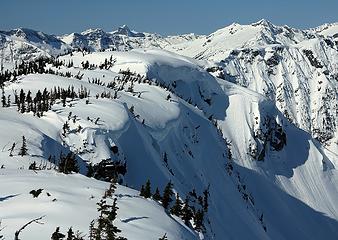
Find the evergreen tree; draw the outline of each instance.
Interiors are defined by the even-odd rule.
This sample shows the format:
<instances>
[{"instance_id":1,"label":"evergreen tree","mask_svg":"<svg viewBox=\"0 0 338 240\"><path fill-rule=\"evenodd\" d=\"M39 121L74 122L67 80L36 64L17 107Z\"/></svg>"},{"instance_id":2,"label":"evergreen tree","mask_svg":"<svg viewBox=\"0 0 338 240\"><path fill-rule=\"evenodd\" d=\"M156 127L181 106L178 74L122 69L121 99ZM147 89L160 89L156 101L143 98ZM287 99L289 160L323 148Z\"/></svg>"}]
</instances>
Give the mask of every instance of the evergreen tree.
<instances>
[{"instance_id":1,"label":"evergreen tree","mask_svg":"<svg viewBox=\"0 0 338 240\"><path fill-rule=\"evenodd\" d=\"M169 94L166 99L166 100L170 100L171 97L170 94Z\"/></svg>"},{"instance_id":2,"label":"evergreen tree","mask_svg":"<svg viewBox=\"0 0 338 240\"><path fill-rule=\"evenodd\" d=\"M63 126L63 136L67 136L66 135L70 128L68 122L69 121L66 121Z\"/></svg>"},{"instance_id":3,"label":"evergreen tree","mask_svg":"<svg viewBox=\"0 0 338 240\"><path fill-rule=\"evenodd\" d=\"M63 173L68 174L72 172L79 172L79 170L76 159L75 155L71 152L65 156L61 153L60 157L59 166L59 171Z\"/></svg>"},{"instance_id":4,"label":"evergreen tree","mask_svg":"<svg viewBox=\"0 0 338 240\"><path fill-rule=\"evenodd\" d=\"M204 212L203 211L199 209L200 210L197 210L194 216L194 220L195 230L200 231L202 231L204 229L203 220L204 216Z\"/></svg>"},{"instance_id":5,"label":"evergreen tree","mask_svg":"<svg viewBox=\"0 0 338 240\"><path fill-rule=\"evenodd\" d=\"M144 191L144 195L142 195L146 198L150 198L151 196L151 184L149 179L148 179L145 186Z\"/></svg>"},{"instance_id":6,"label":"evergreen tree","mask_svg":"<svg viewBox=\"0 0 338 240\"><path fill-rule=\"evenodd\" d=\"M15 142L14 142L10 150L10 152L9 156L12 157L13 156L13 152L15 148L16 145Z\"/></svg>"},{"instance_id":7,"label":"evergreen tree","mask_svg":"<svg viewBox=\"0 0 338 240\"><path fill-rule=\"evenodd\" d=\"M70 227L67 233L67 239L65 240L74 240L75 236L73 231L72 228L73 227Z\"/></svg>"},{"instance_id":8,"label":"evergreen tree","mask_svg":"<svg viewBox=\"0 0 338 240\"><path fill-rule=\"evenodd\" d=\"M34 109L31 109L32 103L31 91L29 90L27 94L26 100L27 104L27 112L29 112Z\"/></svg>"},{"instance_id":9,"label":"evergreen tree","mask_svg":"<svg viewBox=\"0 0 338 240\"><path fill-rule=\"evenodd\" d=\"M22 145L20 149L19 154L21 156L27 155L28 154L27 151L28 151L26 141L26 139L23 135L22 137Z\"/></svg>"},{"instance_id":10,"label":"evergreen tree","mask_svg":"<svg viewBox=\"0 0 338 240\"><path fill-rule=\"evenodd\" d=\"M8 95L7 102L7 107L10 107L11 103L11 99L10 96L12 95Z\"/></svg>"},{"instance_id":11,"label":"evergreen tree","mask_svg":"<svg viewBox=\"0 0 338 240\"><path fill-rule=\"evenodd\" d=\"M140 196L144 197L144 193L145 189L144 191L144 185L142 185L140 191Z\"/></svg>"},{"instance_id":12,"label":"evergreen tree","mask_svg":"<svg viewBox=\"0 0 338 240\"><path fill-rule=\"evenodd\" d=\"M1 101L2 103L2 107L6 107L7 105L5 93L4 88L2 88L2 97Z\"/></svg>"},{"instance_id":13,"label":"evergreen tree","mask_svg":"<svg viewBox=\"0 0 338 240\"><path fill-rule=\"evenodd\" d=\"M113 223L117 216L117 212L118 208L116 203L117 199L118 198L114 198L113 203L113 204L111 207L111 209L107 217L106 232L107 236L107 240L113 240L117 239L117 234L121 232L121 230L116 227Z\"/></svg>"},{"instance_id":14,"label":"evergreen tree","mask_svg":"<svg viewBox=\"0 0 338 240\"><path fill-rule=\"evenodd\" d=\"M92 220L89 226L89 240L96 240L97 233L97 229L95 227L95 222L96 221Z\"/></svg>"},{"instance_id":15,"label":"evergreen tree","mask_svg":"<svg viewBox=\"0 0 338 240\"><path fill-rule=\"evenodd\" d=\"M134 115L135 112L133 104L129 109L129 110L132 115Z\"/></svg>"},{"instance_id":16,"label":"evergreen tree","mask_svg":"<svg viewBox=\"0 0 338 240\"><path fill-rule=\"evenodd\" d=\"M24 113L26 111L25 102L26 96L23 90L24 89L21 89L19 98L20 108L21 113Z\"/></svg>"},{"instance_id":17,"label":"evergreen tree","mask_svg":"<svg viewBox=\"0 0 338 240\"><path fill-rule=\"evenodd\" d=\"M173 189L173 185L170 180L169 182L166 186L163 193L162 200L162 206L166 209L168 209L170 202L172 202Z\"/></svg>"},{"instance_id":18,"label":"evergreen tree","mask_svg":"<svg viewBox=\"0 0 338 240\"><path fill-rule=\"evenodd\" d=\"M112 182L109 188L105 192L101 200L97 203L99 215L98 219L91 222L89 228L89 240L126 240L126 238L116 235L122 231L114 225L115 218L116 220L118 207L117 206L117 198L112 199L114 193L116 188L115 182ZM108 203L112 200L112 204Z\"/></svg>"},{"instance_id":19,"label":"evergreen tree","mask_svg":"<svg viewBox=\"0 0 338 240\"><path fill-rule=\"evenodd\" d=\"M158 188L156 188L155 192L152 197L155 201L160 201L161 199L161 197L160 192Z\"/></svg>"},{"instance_id":20,"label":"evergreen tree","mask_svg":"<svg viewBox=\"0 0 338 240\"><path fill-rule=\"evenodd\" d=\"M112 182L109 187L105 192L104 196L107 197L112 197L115 192L116 188L115 182Z\"/></svg>"},{"instance_id":21,"label":"evergreen tree","mask_svg":"<svg viewBox=\"0 0 338 240\"><path fill-rule=\"evenodd\" d=\"M31 163L28 169L31 170L38 170L37 165L36 167L36 162L34 161L35 162Z\"/></svg>"},{"instance_id":22,"label":"evergreen tree","mask_svg":"<svg viewBox=\"0 0 338 240\"><path fill-rule=\"evenodd\" d=\"M91 162L90 162L87 167L87 172L86 176L89 177L93 177L95 172L93 166Z\"/></svg>"},{"instance_id":23,"label":"evergreen tree","mask_svg":"<svg viewBox=\"0 0 338 240\"><path fill-rule=\"evenodd\" d=\"M60 230L58 226L53 234L52 233L51 240L60 240L64 239L65 235L61 233L60 234Z\"/></svg>"},{"instance_id":24,"label":"evergreen tree","mask_svg":"<svg viewBox=\"0 0 338 240\"><path fill-rule=\"evenodd\" d=\"M209 186L203 193L204 197L203 198L203 209L206 213L208 211L209 203L208 204L209 190Z\"/></svg>"},{"instance_id":25,"label":"evergreen tree","mask_svg":"<svg viewBox=\"0 0 338 240\"><path fill-rule=\"evenodd\" d=\"M117 212L118 208L116 203L118 199L114 198L112 206L107 203L107 199L104 195L101 201L97 204L98 206L98 210L100 213L100 215L97 221L98 225L97 228L91 226L92 230L91 228L92 235L94 235L93 239L98 240L126 240L126 238L116 235L122 231L116 227L113 223L117 216Z\"/></svg>"},{"instance_id":26,"label":"evergreen tree","mask_svg":"<svg viewBox=\"0 0 338 240\"><path fill-rule=\"evenodd\" d=\"M186 197L181 213L182 219L187 226L191 225L190 224L190 220L192 219L193 214L191 210L189 205L189 201L188 197Z\"/></svg>"},{"instance_id":27,"label":"evergreen tree","mask_svg":"<svg viewBox=\"0 0 338 240\"><path fill-rule=\"evenodd\" d=\"M181 215L182 205L182 201L181 201L178 193L176 193L176 199L174 205L171 209L171 213L174 215L179 216Z\"/></svg>"}]
</instances>

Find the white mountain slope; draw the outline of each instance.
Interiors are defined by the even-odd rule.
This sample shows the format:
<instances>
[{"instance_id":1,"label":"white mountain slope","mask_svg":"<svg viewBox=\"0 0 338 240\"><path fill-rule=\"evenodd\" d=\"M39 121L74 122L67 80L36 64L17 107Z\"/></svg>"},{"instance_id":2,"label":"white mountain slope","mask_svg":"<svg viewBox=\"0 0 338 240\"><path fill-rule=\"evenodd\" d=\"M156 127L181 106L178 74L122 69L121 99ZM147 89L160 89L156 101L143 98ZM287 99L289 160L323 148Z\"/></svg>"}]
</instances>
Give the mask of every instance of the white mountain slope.
<instances>
[{"instance_id":1,"label":"white mountain slope","mask_svg":"<svg viewBox=\"0 0 338 240\"><path fill-rule=\"evenodd\" d=\"M16 63L22 60L28 60L44 56L48 57L63 54L71 48L69 46L55 37L41 32L29 29L23 28L19 28L9 31L0 31L0 49L1 67L4 67L4 69L13 69Z\"/></svg>"},{"instance_id":2,"label":"white mountain slope","mask_svg":"<svg viewBox=\"0 0 338 240\"><path fill-rule=\"evenodd\" d=\"M256 47L274 44L292 45L300 42L306 39L310 39L316 37L311 31L304 31L288 27L288 26L279 27L274 25L268 21L264 19L258 22L248 25L242 25L234 23L211 34L192 41L171 46L166 47L166 49L184 55L198 59L205 59L218 62L226 58L233 49Z\"/></svg>"},{"instance_id":3,"label":"white mountain slope","mask_svg":"<svg viewBox=\"0 0 338 240\"><path fill-rule=\"evenodd\" d=\"M1 213L3 231L5 239L12 239L15 232L23 225L32 219L42 216L45 216L41 221L44 225L33 224L23 230L20 239L49 239L57 226L65 233L71 225L74 231L78 230L88 235L88 222L97 217L96 204L109 184L76 174L67 176L50 171L40 171L36 172L27 170L1 170L1 203L0 207ZM140 197L138 192L119 185L115 195L118 199L118 215L117 226L123 231L123 235L129 239L156 239L167 233L167 236L172 239L197 239L196 235L179 221L168 216L160 205L154 201L145 199ZM29 192L35 189L43 189L42 193L35 199ZM160 218L161 223L157 222Z\"/></svg>"},{"instance_id":4,"label":"white mountain slope","mask_svg":"<svg viewBox=\"0 0 338 240\"><path fill-rule=\"evenodd\" d=\"M215 67L211 68L206 65L213 74L262 94L276 102L276 106L290 121L311 134L334 152L338 152L338 113L336 109L338 109L338 41L331 37L323 37L318 29L302 31L285 26L281 27L272 24L265 19L257 23L246 25L233 24L203 38L176 45L169 45L166 49L198 59L208 60L215 62ZM333 24L321 29L334 29Z\"/></svg>"},{"instance_id":5,"label":"white mountain slope","mask_svg":"<svg viewBox=\"0 0 338 240\"><path fill-rule=\"evenodd\" d=\"M59 60L72 61L75 67L45 67L60 72L81 76L82 80L47 74L33 74L18 77L16 81L5 83L5 96L24 88L26 94L29 89L34 97L37 91L57 87L91 90L88 105L85 98L68 98L64 106L60 99L40 118L30 113L18 113L15 105L1 109L0 123L0 164L5 166L0 171L5 183L1 185L0 216L5 236L10 239L17 228L28 220L45 214L44 225L30 225L21 235L27 239L36 239L37 234L48 238L57 225L64 231L71 226L84 232L95 215L95 205L107 184L77 175L63 175L50 170L33 172L26 169L34 161L40 163L69 150L76 153L81 172L85 174L88 162L97 163L104 159L126 162L128 171L121 179L123 184L138 190L150 178L153 190L158 187L162 190L170 179L183 200L189 195L192 202L198 200L188 194L194 189L199 196L209 187L209 206L204 218L205 232L197 233L176 217L170 216L153 200L137 197L137 192L120 186L117 192L119 210L116 224L129 239L157 239L167 232L168 239L336 239L338 235L337 151L327 151L306 132L289 123L271 100L256 92L224 80L215 78L202 68L206 63L160 50L135 50L128 52L104 52L87 54L77 53L60 57ZM150 79L150 83L132 74L133 81L124 79L119 70L135 72ZM28 156L18 156L23 134L27 139ZM95 67L104 63L106 59L115 59L113 66L105 70ZM33 199L28 191L41 188L45 189L40 197ZM58 199L54 208L44 191L49 192ZM13 157L9 157L12 142L16 142ZM70 127L64 134L62 129L66 120ZM68 214L70 208L78 211L81 215ZM112 153L111 146L118 146L118 154ZM89 70L81 69L86 60L89 64ZM17 206L24 206L23 202L28 205L21 210L13 210ZM36 201L45 206L40 208L35 205ZM217 122L219 130L212 124ZM88 191L81 190L90 186Z\"/></svg>"}]
</instances>

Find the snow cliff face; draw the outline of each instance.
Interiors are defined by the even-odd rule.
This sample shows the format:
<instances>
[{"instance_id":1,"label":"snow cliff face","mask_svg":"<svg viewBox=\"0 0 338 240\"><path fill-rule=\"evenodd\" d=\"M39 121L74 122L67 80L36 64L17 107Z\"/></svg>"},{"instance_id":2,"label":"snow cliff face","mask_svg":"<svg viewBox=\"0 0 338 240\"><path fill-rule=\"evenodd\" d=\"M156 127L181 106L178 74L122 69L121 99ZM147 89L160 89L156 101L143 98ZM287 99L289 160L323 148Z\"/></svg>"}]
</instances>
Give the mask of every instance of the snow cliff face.
<instances>
[{"instance_id":1,"label":"snow cliff face","mask_svg":"<svg viewBox=\"0 0 338 240\"><path fill-rule=\"evenodd\" d=\"M98 215L95 206L108 184L76 174L65 175L54 171L59 154L71 151L76 154L81 174L86 174L88 165L106 160L126 162L127 173L119 178L120 184L116 192L119 209L116 224L128 239L157 239L167 233L168 239L336 239L338 235L337 88L337 45L331 37L323 37L312 31L303 31L285 27L277 27L264 20L254 24L243 26L235 24L207 36L187 35L147 40L147 34L132 32L125 26L110 34L98 29L63 37L63 42L74 47L91 47L91 51L119 46L118 50L129 51L75 52L58 57L59 66L45 65L49 73L22 75L4 83L4 96L11 95L12 102L0 109L0 147L1 184L0 189L0 218L5 229L0 232L10 239L18 228L31 219L45 214L44 225L33 225L22 233L22 239L36 239L37 233L47 239L57 225L65 232L70 225L86 234L90 221ZM157 186L162 191L169 180L174 184L174 190L184 199L187 195L198 208L198 197L209 188L209 206L204 217L204 231L195 231L193 222L186 224L179 218L164 210L157 201L140 197L138 191L147 179L151 180L153 192ZM57 88L74 89L77 94L86 89L90 97L67 97L64 102L59 99L40 117L30 112L19 113L13 95L21 90L35 94L45 88L49 91ZM18 155L23 135L27 138L28 156ZM45 168L42 172L27 169L34 161ZM33 198L28 192L40 188L44 190L39 198ZM153 40L164 50L145 48L152 46ZM125 40L130 44L113 42L114 37ZM71 209L76 210L80 214L74 218ZM115 145L119 153L111 151ZM66 122L70 126L63 131ZM190 193L195 189L197 197ZM144 48L131 50L137 46ZM178 55L169 50L185 55Z\"/></svg>"},{"instance_id":2,"label":"snow cliff face","mask_svg":"<svg viewBox=\"0 0 338 240\"><path fill-rule=\"evenodd\" d=\"M285 26L281 27L275 26L265 19L250 25L243 25L235 24L217 31L209 36L186 43L170 46L166 49L198 59L208 60L216 63L214 67L208 68L214 75L248 88L265 96L274 101L279 109L290 122L310 133L321 142L326 144L337 152L337 129L338 119L337 115L338 63L338 42L332 37L325 37L320 35L320 29L334 29L334 24L314 30L302 31Z\"/></svg>"}]
</instances>

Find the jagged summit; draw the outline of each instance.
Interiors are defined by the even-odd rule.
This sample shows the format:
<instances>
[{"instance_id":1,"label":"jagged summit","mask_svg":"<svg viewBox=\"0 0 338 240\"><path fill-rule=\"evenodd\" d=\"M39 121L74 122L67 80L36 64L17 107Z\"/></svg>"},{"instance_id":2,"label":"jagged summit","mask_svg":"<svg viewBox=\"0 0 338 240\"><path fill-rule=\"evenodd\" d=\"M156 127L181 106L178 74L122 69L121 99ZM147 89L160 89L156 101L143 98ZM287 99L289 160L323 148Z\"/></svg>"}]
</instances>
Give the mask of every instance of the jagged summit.
<instances>
[{"instance_id":1,"label":"jagged summit","mask_svg":"<svg viewBox=\"0 0 338 240\"><path fill-rule=\"evenodd\" d=\"M57 42L58 40L55 36L47 34L42 32L27 28L17 28L12 30L6 31L0 31L0 33L4 34L5 35L22 39L30 42L39 43L46 43L48 44L52 42Z\"/></svg>"},{"instance_id":2,"label":"jagged summit","mask_svg":"<svg viewBox=\"0 0 338 240\"><path fill-rule=\"evenodd\" d=\"M251 24L253 26L257 26L261 25L262 26L269 27L273 28L275 25L268 20L266 19L262 19L256 22Z\"/></svg>"},{"instance_id":3,"label":"jagged summit","mask_svg":"<svg viewBox=\"0 0 338 240\"><path fill-rule=\"evenodd\" d=\"M100 28L96 28L92 29L91 28L86 30L82 32L81 31L81 35L86 35L95 33L98 34L105 34L105 31L104 30Z\"/></svg>"},{"instance_id":4,"label":"jagged summit","mask_svg":"<svg viewBox=\"0 0 338 240\"><path fill-rule=\"evenodd\" d=\"M130 37L143 37L145 36L144 33L140 33L135 31L130 30L130 29L127 25L123 25L119 27L118 28L118 29L112 32L112 34L123 35Z\"/></svg>"}]
</instances>

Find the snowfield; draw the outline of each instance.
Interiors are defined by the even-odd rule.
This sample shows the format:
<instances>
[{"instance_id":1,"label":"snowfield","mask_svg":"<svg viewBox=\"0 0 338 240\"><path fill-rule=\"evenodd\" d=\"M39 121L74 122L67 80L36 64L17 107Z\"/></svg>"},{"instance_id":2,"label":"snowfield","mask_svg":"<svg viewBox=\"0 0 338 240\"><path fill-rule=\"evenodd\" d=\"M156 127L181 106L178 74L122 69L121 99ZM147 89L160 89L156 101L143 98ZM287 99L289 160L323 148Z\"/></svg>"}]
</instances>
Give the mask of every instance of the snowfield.
<instances>
[{"instance_id":1,"label":"snowfield","mask_svg":"<svg viewBox=\"0 0 338 240\"><path fill-rule=\"evenodd\" d=\"M57 226L64 234L70 227L83 233L88 240L89 223L98 216L97 205L109 183L85 176L88 166L98 164L103 160L126 163L127 172L119 176L119 184L114 195L117 199L118 213L114 224L123 231L119 234L129 239L141 240L158 239L166 234L169 239L338 239L338 233L338 110L337 60L338 46L330 35L314 30L302 30L276 26L265 20L249 25L234 24L207 36L184 35L164 38L159 36L131 31L125 26L110 34L98 29L55 38L68 49L84 46L93 52L77 51L57 57L62 64L56 66L50 63L45 66L46 73L31 73L19 76L4 83L4 97L11 95L11 103L0 110L0 215L2 232L6 239L14 238L15 231L32 219L42 216L42 224L32 223L20 233L21 240L49 239ZM178 193L182 201L188 196L195 209L200 208L199 197L208 191L208 208L204 211L203 230L198 230L193 219L188 224L162 207L161 202L141 197L139 191L149 178L153 193L158 186L161 194L169 180L173 183L174 194ZM14 95L30 91L33 97L40 92L59 89L76 92L77 96L56 99L53 105L39 117L31 112L20 113L14 101ZM75 153L80 173L64 174L57 171L60 154ZM27 155L21 156L22 135L27 139ZM102 46L102 38L116 39L108 46ZM34 162L44 170L27 170ZM30 191L42 189L38 197L34 198ZM14 67L14 61L4 58L7 65ZM13 33L0 33L10 37L13 42ZM111 51L114 44L121 51ZM19 59L24 56L20 54L12 57ZM80 98L84 92L89 95Z\"/></svg>"},{"instance_id":2,"label":"snowfield","mask_svg":"<svg viewBox=\"0 0 338 240\"><path fill-rule=\"evenodd\" d=\"M78 230L83 233L87 234L90 221L97 217L96 204L100 199L105 189L108 188L108 184L97 180L88 178L78 174L66 175L61 174L50 171L41 171L37 172L24 170L2 170L0 175L1 181L1 193L2 193L0 210L6 239L10 239L14 237L14 232L27 222L36 217L45 216L41 221L43 224L34 224L20 234L21 239L49 239L52 232L59 226L62 232L66 232L73 225L74 231ZM121 186L119 186L115 194L118 199L118 218L116 221L117 226L123 231L124 236L130 239L156 239L163 236L165 232L170 239L197 239L196 234L189 229L185 227L183 223L167 215L159 204L151 200L145 199L139 196L137 191ZM35 189L43 189L42 193L35 199L29 192Z\"/></svg>"}]
</instances>

